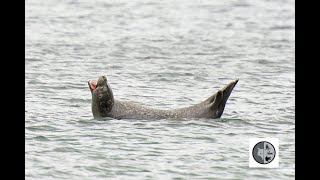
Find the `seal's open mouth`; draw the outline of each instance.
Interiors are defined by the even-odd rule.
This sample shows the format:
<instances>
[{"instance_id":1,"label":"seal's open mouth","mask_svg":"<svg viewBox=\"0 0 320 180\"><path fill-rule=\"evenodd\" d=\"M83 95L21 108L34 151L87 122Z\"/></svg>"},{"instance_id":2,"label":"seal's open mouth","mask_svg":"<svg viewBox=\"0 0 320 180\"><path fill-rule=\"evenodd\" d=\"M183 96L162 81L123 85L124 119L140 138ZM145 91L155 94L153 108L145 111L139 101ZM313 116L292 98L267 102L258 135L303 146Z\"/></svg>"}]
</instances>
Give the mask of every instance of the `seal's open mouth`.
<instances>
[{"instance_id":1,"label":"seal's open mouth","mask_svg":"<svg viewBox=\"0 0 320 180\"><path fill-rule=\"evenodd\" d=\"M88 83L89 87L91 91L95 90L97 85L97 81L95 80L89 80Z\"/></svg>"}]
</instances>

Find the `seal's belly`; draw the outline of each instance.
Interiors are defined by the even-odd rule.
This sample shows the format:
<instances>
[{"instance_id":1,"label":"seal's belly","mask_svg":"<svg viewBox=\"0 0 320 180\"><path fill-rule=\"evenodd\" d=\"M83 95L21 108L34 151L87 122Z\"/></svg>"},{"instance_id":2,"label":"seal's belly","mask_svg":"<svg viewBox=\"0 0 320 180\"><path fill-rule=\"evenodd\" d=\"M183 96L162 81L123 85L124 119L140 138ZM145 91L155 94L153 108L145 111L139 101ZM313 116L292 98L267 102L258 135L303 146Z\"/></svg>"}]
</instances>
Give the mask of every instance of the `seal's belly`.
<instances>
[{"instance_id":1,"label":"seal's belly","mask_svg":"<svg viewBox=\"0 0 320 180\"><path fill-rule=\"evenodd\" d=\"M193 118L204 117L205 112L206 114L206 109L200 104L195 105L188 107L170 110L164 110L151 108L130 102L116 101L115 100L114 106L112 110L109 115L110 117L118 119L153 119L184 118Z\"/></svg>"}]
</instances>

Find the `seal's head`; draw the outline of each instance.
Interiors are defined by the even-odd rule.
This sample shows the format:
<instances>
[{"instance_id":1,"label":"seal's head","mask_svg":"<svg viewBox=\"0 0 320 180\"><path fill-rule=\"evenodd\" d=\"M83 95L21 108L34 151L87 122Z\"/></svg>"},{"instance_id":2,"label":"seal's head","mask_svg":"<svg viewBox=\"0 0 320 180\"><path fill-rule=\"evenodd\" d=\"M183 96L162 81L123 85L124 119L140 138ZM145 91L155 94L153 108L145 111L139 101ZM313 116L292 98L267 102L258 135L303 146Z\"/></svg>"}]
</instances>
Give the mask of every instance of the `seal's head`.
<instances>
[{"instance_id":1,"label":"seal's head","mask_svg":"<svg viewBox=\"0 0 320 180\"><path fill-rule=\"evenodd\" d=\"M109 113L110 113L112 109L114 104L114 100L113 93L110 86L107 82L107 80L105 76L100 76L102 77L99 77L98 81L93 80L89 80L88 83L92 96L92 111L94 118L105 117L107 117Z\"/></svg>"}]
</instances>

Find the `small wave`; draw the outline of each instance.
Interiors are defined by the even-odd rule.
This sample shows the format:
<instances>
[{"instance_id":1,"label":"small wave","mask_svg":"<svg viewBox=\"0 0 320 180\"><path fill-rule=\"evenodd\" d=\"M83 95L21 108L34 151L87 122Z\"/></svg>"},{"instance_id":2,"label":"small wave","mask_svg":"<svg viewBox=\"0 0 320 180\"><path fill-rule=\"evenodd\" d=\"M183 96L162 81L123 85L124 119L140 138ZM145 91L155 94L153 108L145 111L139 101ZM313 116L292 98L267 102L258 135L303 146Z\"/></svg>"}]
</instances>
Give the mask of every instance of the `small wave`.
<instances>
[{"instance_id":1,"label":"small wave","mask_svg":"<svg viewBox=\"0 0 320 180\"><path fill-rule=\"evenodd\" d=\"M42 135L34 137L35 140L42 141L49 141L49 139L44 136L40 136Z\"/></svg>"}]
</instances>

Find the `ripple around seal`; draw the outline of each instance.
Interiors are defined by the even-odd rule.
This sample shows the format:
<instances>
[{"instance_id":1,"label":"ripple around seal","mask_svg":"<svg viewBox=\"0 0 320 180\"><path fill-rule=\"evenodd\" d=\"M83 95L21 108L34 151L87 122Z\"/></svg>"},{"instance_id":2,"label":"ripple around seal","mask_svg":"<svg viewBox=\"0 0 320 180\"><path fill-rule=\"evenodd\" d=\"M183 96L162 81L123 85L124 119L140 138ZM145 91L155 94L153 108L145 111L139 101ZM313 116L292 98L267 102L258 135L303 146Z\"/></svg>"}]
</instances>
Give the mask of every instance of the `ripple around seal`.
<instances>
[{"instance_id":1,"label":"ripple around seal","mask_svg":"<svg viewBox=\"0 0 320 180\"><path fill-rule=\"evenodd\" d=\"M25 22L26 71L25 80L25 143L25 175L26 179L221 179L293 179L295 175L295 103L294 52L295 48L294 23L294 4L292 0L276 1L272 0L252 1L161 1L151 0L147 2L120 0L116 2L105 2L94 0L59 2L55 0L43 2L30 0L26 1ZM91 111L91 96L87 84L87 80L96 78L101 75L106 75L116 97L123 100L134 101L154 107L166 109L190 105L202 101L231 80L240 79L229 99L221 119L137 120L104 118L100 120L93 119ZM280 142L280 168L264 170L248 167L248 140L254 137L278 137Z\"/></svg>"}]
</instances>

